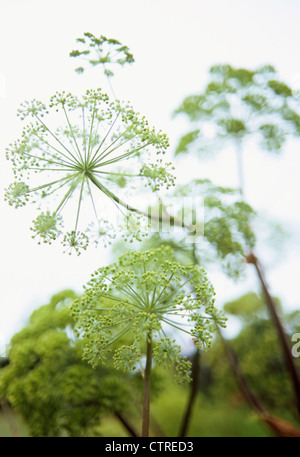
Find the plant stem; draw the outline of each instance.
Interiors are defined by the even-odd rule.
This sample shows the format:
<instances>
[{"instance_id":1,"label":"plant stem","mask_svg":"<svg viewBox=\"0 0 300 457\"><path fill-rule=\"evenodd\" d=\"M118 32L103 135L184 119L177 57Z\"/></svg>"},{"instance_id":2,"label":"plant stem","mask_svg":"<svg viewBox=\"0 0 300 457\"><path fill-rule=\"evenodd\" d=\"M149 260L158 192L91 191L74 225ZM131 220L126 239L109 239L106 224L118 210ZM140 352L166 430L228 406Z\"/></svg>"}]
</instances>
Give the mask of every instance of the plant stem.
<instances>
[{"instance_id":1,"label":"plant stem","mask_svg":"<svg viewBox=\"0 0 300 457\"><path fill-rule=\"evenodd\" d=\"M237 163L238 172L239 186L240 193L242 198L245 199L245 188L244 175L243 156L243 152L240 141L237 141L236 147Z\"/></svg>"},{"instance_id":2,"label":"plant stem","mask_svg":"<svg viewBox=\"0 0 300 457\"><path fill-rule=\"evenodd\" d=\"M256 413L261 414L265 414L266 410L259 400L257 396L253 393L248 384L240 368L240 365L237 356L232 347L229 341L224 338L220 329L218 327L218 332L224 347L229 363L231 367L237 383L246 400Z\"/></svg>"},{"instance_id":3,"label":"plant stem","mask_svg":"<svg viewBox=\"0 0 300 457\"><path fill-rule=\"evenodd\" d=\"M266 282L261 264L252 251L250 254L246 256L247 263L254 265L258 278L261 284L266 303L273 323L278 335L278 339L281 347L286 368L289 373L295 396L297 411L300 416L300 377L295 362L291 353L290 345L279 315L277 311L277 308L273 298L270 293ZM242 153L241 144L237 143L237 152L238 170L240 185L240 190L242 199L245 200L244 178L243 172Z\"/></svg>"},{"instance_id":4,"label":"plant stem","mask_svg":"<svg viewBox=\"0 0 300 457\"><path fill-rule=\"evenodd\" d=\"M147 336L146 359L146 363L144 375L144 390L143 409L142 432L142 437L148 437L149 433L149 427L150 405L150 379L151 375L152 355L152 338L150 333Z\"/></svg>"},{"instance_id":5,"label":"plant stem","mask_svg":"<svg viewBox=\"0 0 300 457\"><path fill-rule=\"evenodd\" d=\"M281 437L300 437L300 430L294 426L294 425L275 416L271 416L251 389L247 382L247 381L241 370L239 362L236 354L231 346L229 341L224 338L220 329L218 329L219 335L222 341L230 364L239 387L248 403L260 418L275 435Z\"/></svg>"},{"instance_id":6,"label":"plant stem","mask_svg":"<svg viewBox=\"0 0 300 457\"><path fill-rule=\"evenodd\" d=\"M262 268L256 256L252 253L245 258L249 264L253 264L255 268L262 287L268 309L273 322L276 329L281 346L286 367L289 373L293 387L295 396L297 409L300 415L300 379L298 371L295 362L291 353L291 349L283 326L280 318L277 311L276 305L272 297L269 292L268 288L263 272Z\"/></svg>"},{"instance_id":7,"label":"plant stem","mask_svg":"<svg viewBox=\"0 0 300 457\"><path fill-rule=\"evenodd\" d=\"M128 210L146 217L151 221L151 219L157 220L161 222L166 222L172 226L174 225L179 227L183 227L189 232L193 233L194 229L192 226L184 224L183 221L172 216L168 217L164 217L163 215L156 214L152 214L150 211L146 212L138 209L128 204L123 201L107 188L96 178L94 174L90 173L89 178L97 188L114 201Z\"/></svg>"},{"instance_id":8,"label":"plant stem","mask_svg":"<svg viewBox=\"0 0 300 457\"><path fill-rule=\"evenodd\" d=\"M120 411L116 411L115 414L115 415L125 428L129 433L130 435L134 437L138 437L138 435L135 429L134 428L128 421Z\"/></svg>"},{"instance_id":9,"label":"plant stem","mask_svg":"<svg viewBox=\"0 0 300 457\"><path fill-rule=\"evenodd\" d=\"M200 352L197 348L194 353L193 357L192 366L192 380L190 389L190 393L188 401L184 415L182 421L181 428L179 434L180 437L185 437L187 432L195 402L197 396L199 384L200 368ZM199 261L197 256L196 245L197 244L193 243L191 253L194 265L198 265Z\"/></svg>"},{"instance_id":10,"label":"plant stem","mask_svg":"<svg viewBox=\"0 0 300 457\"><path fill-rule=\"evenodd\" d=\"M179 434L180 437L185 437L187 432L193 408L198 391L199 381L200 358L200 351L197 349L194 354L192 364L192 380L191 385L190 394L188 402L184 416L182 421L181 428Z\"/></svg>"}]
</instances>

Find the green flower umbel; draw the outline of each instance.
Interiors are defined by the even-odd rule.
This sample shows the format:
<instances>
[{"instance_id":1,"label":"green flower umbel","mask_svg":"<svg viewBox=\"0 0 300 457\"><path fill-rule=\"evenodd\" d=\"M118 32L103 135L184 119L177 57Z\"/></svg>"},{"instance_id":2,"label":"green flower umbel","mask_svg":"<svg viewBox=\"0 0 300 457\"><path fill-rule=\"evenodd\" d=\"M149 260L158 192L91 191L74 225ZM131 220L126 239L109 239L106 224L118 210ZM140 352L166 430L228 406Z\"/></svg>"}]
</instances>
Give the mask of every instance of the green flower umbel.
<instances>
[{"instance_id":1,"label":"green flower umbel","mask_svg":"<svg viewBox=\"0 0 300 457\"><path fill-rule=\"evenodd\" d=\"M78 329L86 337L85 358L94 366L105 361L107 357L112 358L117 368L124 370L133 370L145 354L145 343L151 341L153 345L153 359L158 363L174 368L179 380L189 379L190 363L180 356L181 349L172 337L170 330L180 330L191 337L198 348L204 349L211 345L212 336L217 324L225 326L225 319L214 306L214 291L204 271L195 266L183 266L176 261L170 248L161 246L160 248L142 252L130 252L125 254L114 264L101 268L94 273L84 292L83 296L74 303L73 307L75 315L78 320Z\"/></svg>"},{"instance_id":2,"label":"green flower umbel","mask_svg":"<svg viewBox=\"0 0 300 457\"><path fill-rule=\"evenodd\" d=\"M99 65L103 66L105 75L109 77L114 75L112 68L118 65L122 66L125 64L130 64L134 62L134 58L128 47L126 45L122 45L118 40L110 38L100 35L99 38L90 33L84 33L84 37L77 39L78 44L82 45L80 50L73 50L70 54L71 57L80 57L85 59L90 65L95 66ZM79 67L75 69L78 73L82 73L84 71L84 67Z\"/></svg>"},{"instance_id":3,"label":"green flower umbel","mask_svg":"<svg viewBox=\"0 0 300 457\"><path fill-rule=\"evenodd\" d=\"M11 162L16 180L6 189L5 198L9 204L16 207L22 207L30 200L42 209L32 227L34 237L45 242L51 242L61 234L62 218L61 213L64 208L74 202L73 219L70 229L64 233L63 244L75 249L79 253L86 248L89 240L85 228L79 231L79 216L83 210L82 200L87 195L90 200L90 207L97 225L104 218L98 217L95 191L100 193L116 205L129 211L140 212L115 194L117 188L121 191L128 190L133 182L137 189L139 182L156 190L163 185L167 187L173 184L174 178L167 170L168 164L164 166L160 157L169 145L166 135L149 127L146 119L133 111L131 107L118 101L111 102L106 94L99 89L87 91L83 97L78 98L69 93L56 93L51 99L48 107L43 103L36 100L23 103L19 112L21 119L31 117L32 121L23 129L22 138L9 146L6 151L7 157ZM99 226L99 234L103 231ZM42 211L45 203L47 207Z\"/></svg>"}]
</instances>

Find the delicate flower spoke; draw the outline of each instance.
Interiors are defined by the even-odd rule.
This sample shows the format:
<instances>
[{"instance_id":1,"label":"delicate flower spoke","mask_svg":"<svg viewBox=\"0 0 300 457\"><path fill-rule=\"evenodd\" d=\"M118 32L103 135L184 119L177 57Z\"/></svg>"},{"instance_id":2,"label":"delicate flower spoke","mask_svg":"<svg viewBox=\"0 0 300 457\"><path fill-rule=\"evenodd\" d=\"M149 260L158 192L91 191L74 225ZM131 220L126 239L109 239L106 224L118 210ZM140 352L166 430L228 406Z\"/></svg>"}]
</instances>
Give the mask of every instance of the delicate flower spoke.
<instances>
[{"instance_id":1,"label":"delicate flower spoke","mask_svg":"<svg viewBox=\"0 0 300 457\"><path fill-rule=\"evenodd\" d=\"M131 174L120 172L115 172L99 170L95 169L94 171L93 169L93 173L97 173L102 175L103 174L110 176L116 176L133 178L140 177L144 178L144 176L140 174ZM103 179L108 179L104 177L103 177Z\"/></svg>"},{"instance_id":2,"label":"delicate flower spoke","mask_svg":"<svg viewBox=\"0 0 300 457\"><path fill-rule=\"evenodd\" d=\"M175 328L182 331L187 334L192 335L192 333L186 330L179 326L179 322L178 325L176 325L173 323L172 322L174 321L169 321L169 320L165 318L161 318L162 321L167 324L170 325Z\"/></svg>"},{"instance_id":3,"label":"delicate flower spoke","mask_svg":"<svg viewBox=\"0 0 300 457\"><path fill-rule=\"evenodd\" d=\"M104 348L105 349L110 345L116 341L122 336L128 332L132 326L133 325L129 325L107 344Z\"/></svg>"},{"instance_id":4,"label":"delicate flower spoke","mask_svg":"<svg viewBox=\"0 0 300 457\"><path fill-rule=\"evenodd\" d=\"M69 199L74 191L76 189L72 187L67 191L67 192L56 209L55 213L58 213L63 207Z\"/></svg>"},{"instance_id":5,"label":"delicate flower spoke","mask_svg":"<svg viewBox=\"0 0 300 457\"><path fill-rule=\"evenodd\" d=\"M91 199L92 205L96 219L97 219L97 223L99 219L98 216L94 200L90 186L89 180L87 180L87 185L89 194Z\"/></svg>"},{"instance_id":6,"label":"delicate flower spoke","mask_svg":"<svg viewBox=\"0 0 300 457\"><path fill-rule=\"evenodd\" d=\"M80 165L80 161L79 163L78 160L72 153L59 139L43 122L37 115L36 117L38 120L45 128L56 141L63 147L74 160L77 165Z\"/></svg>"},{"instance_id":7,"label":"delicate flower spoke","mask_svg":"<svg viewBox=\"0 0 300 457\"><path fill-rule=\"evenodd\" d=\"M84 161L86 164L87 156L87 151L85 137L86 139L86 133L85 118L84 111L85 109L83 105L82 108L82 122L83 134L84 152Z\"/></svg>"},{"instance_id":8,"label":"delicate flower spoke","mask_svg":"<svg viewBox=\"0 0 300 457\"><path fill-rule=\"evenodd\" d=\"M75 144L78 155L78 158L81 163L83 163L83 158L82 156L76 140L71 124L65 108L63 104L63 109L68 125L70 129L71 134Z\"/></svg>"},{"instance_id":9,"label":"delicate flower spoke","mask_svg":"<svg viewBox=\"0 0 300 457\"><path fill-rule=\"evenodd\" d=\"M69 169L73 169L73 165L62 160L59 162L54 161L52 158L46 159L45 157L41 157L24 152L22 152L22 155L32 158L39 161L45 161L49 163L50 164L56 164L60 166L63 166L61 165L65 164L65 166L71 168ZM47 154L48 156L48 153L40 148L38 149L45 153L45 155Z\"/></svg>"},{"instance_id":10,"label":"delicate flower spoke","mask_svg":"<svg viewBox=\"0 0 300 457\"><path fill-rule=\"evenodd\" d=\"M137 298L136 297L137 303L141 303L140 302L145 305L145 301L141 299L141 298L135 290L126 282L125 284L132 292Z\"/></svg>"},{"instance_id":11,"label":"delicate flower spoke","mask_svg":"<svg viewBox=\"0 0 300 457\"><path fill-rule=\"evenodd\" d=\"M64 185L69 181L75 178L72 176L67 176L65 177L60 179L43 185L33 188L28 190L28 192L35 192L39 190L47 188L59 183L64 183L61 185ZM64 181L66 182L63 182Z\"/></svg>"},{"instance_id":12,"label":"delicate flower spoke","mask_svg":"<svg viewBox=\"0 0 300 457\"><path fill-rule=\"evenodd\" d=\"M34 132L32 133L41 141L56 152L68 160L66 162L61 159L64 164L65 162L65 164L73 167L73 166L77 164L78 163L74 161L73 163L72 159L73 157L68 156L58 149L56 148L48 142L42 137L41 137ZM49 154L50 156L50 151ZM53 133L52 135L54 135Z\"/></svg>"},{"instance_id":13,"label":"delicate flower spoke","mask_svg":"<svg viewBox=\"0 0 300 457\"><path fill-rule=\"evenodd\" d=\"M108 130L104 137L100 143L96 151L90 161L92 165L94 165L93 163L95 159L97 154L100 150L102 146L106 140L106 139L113 128L120 114L120 112L118 112L114 120ZM101 155L100 156L101 158Z\"/></svg>"},{"instance_id":14,"label":"delicate flower spoke","mask_svg":"<svg viewBox=\"0 0 300 457\"><path fill-rule=\"evenodd\" d=\"M134 319L134 316L132 316L128 318L118 322L112 324L107 326L102 327L102 331L103 330L113 327L117 326L126 322L131 321Z\"/></svg>"},{"instance_id":15,"label":"delicate flower spoke","mask_svg":"<svg viewBox=\"0 0 300 457\"><path fill-rule=\"evenodd\" d=\"M89 139L88 146L88 151L87 156L86 163L89 163L91 151L91 146L92 142L91 141L93 132L93 128L94 120L96 112L96 102L94 102L94 106L93 109L91 122L90 127Z\"/></svg>"},{"instance_id":16,"label":"delicate flower spoke","mask_svg":"<svg viewBox=\"0 0 300 457\"><path fill-rule=\"evenodd\" d=\"M41 171L45 172L46 171L62 171L66 172L66 170L73 171L75 171L71 169L66 167L67 168L62 169L58 168L52 168L54 169L48 168L31 167L27 167L26 170Z\"/></svg>"},{"instance_id":17,"label":"delicate flower spoke","mask_svg":"<svg viewBox=\"0 0 300 457\"><path fill-rule=\"evenodd\" d=\"M125 131L118 135L118 137L113 140L98 156L99 157L94 158L95 156L93 158L91 161L93 166L94 166L98 163L103 160L103 158L110 154L115 150L127 143L129 141L133 139L129 137L111 150L107 152L106 151L110 148L129 130L130 130L131 127L128 127ZM102 142L95 154L100 150L100 146L102 146Z\"/></svg>"},{"instance_id":18,"label":"delicate flower spoke","mask_svg":"<svg viewBox=\"0 0 300 457\"><path fill-rule=\"evenodd\" d=\"M99 166L102 166L116 162L128 157L134 154L140 150L145 148L151 144L152 143L148 143L145 145L143 145L139 147L121 155L109 160L105 162L101 162Z\"/></svg>"},{"instance_id":19,"label":"delicate flower spoke","mask_svg":"<svg viewBox=\"0 0 300 457\"><path fill-rule=\"evenodd\" d=\"M78 207L77 211L75 227L74 231L75 231L76 233L77 229L79 218L80 209L82 201L82 196L84 185L85 180L83 177L81 184L79 198Z\"/></svg>"}]
</instances>

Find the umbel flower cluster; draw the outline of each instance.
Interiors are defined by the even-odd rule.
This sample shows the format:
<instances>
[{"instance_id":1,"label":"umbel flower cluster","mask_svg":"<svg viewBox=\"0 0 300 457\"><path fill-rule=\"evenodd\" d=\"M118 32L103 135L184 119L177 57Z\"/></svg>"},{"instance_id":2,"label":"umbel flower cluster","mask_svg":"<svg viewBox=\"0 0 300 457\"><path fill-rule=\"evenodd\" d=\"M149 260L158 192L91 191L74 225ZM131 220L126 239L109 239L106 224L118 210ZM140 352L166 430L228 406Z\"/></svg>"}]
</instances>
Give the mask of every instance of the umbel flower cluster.
<instances>
[{"instance_id":1,"label":"umbel flower cluster","mask_svg":"<svg viewBox=\"0 0 300 457\"><path fill-rule=\"evenodd\" d=\"M69 93L56 93L51 99L48 107L38 100L23 103L19 112L21 120L30 117L31 121L23 130L21 139L9 145L6 151L7 157L12 162L15 180L6 190L5 197L9 204L16 207L24 206L29 200L37 204L41 212L33 223L32 232L39 242L50 243L62 233L63 222L61 212L70 201L74 203L73 228L65 233L62 239L65 246L76 250L78 254L87 247L89 240L87 229L79 230L79 220L83 197L88 196L99 235L103 235L104 220L98 216L95 191L98 191L117 206L138 214L138 210L127 203L118 196L115 189L129 190L132 181L137 188L139 181L144 186L150 186L152 191L159 190L162 185L168 187L174 184L174 177L169 170L173 168L170 163L164 163L161 157L168 147L168 139L165 134L149 127L147 120L136 112L127 104L117 101L110 101L108 96L99 89L87 91L80 99ZM48 203L44 211L44 203Z\"/></svg>"},{"instance_id":2,"label":"umbel flower cluster","mask_svg":"<svg viewBox=\"0 0 300 457\"><path fill-rule=\"evenodd\" d=\"M81 38L78 38L77 41L80 46L80 49L74 50L70 53L70 57L78 57L83 58L92 66L103 65L104 73L108 78L114 75L111 67L118 65L122 66L127 63L130 64L134 62L134 58L128 47L126 45L122 45L118 40L106 37L101 34L99 38L88 32ZM84 67L80 66L75 71L82 74L84 71Z\"/></svg>"},{"instance_id":3,"label":"umbel flower cluster","mask_svg":"<svg viewBox=\"0 0 300 457\"><path fill-rule=\"evenodd\" d=\"M153 344L153 361L174 368L180 381L189 379L190 365L186 358L180 356L181 350L172 337L172 330L180 330L193 339L197 348L205 349L211 345L213 333L217 325L225 326L225 317L215 308L215 293L207 278L205 271L193 265L184 266L176 261L171 248L164 246L147 251L131 251L122 255L116 263L101 268L93 273L83 295L73 303L73 308L79 334L85 339L84 358L94 366L103 363L108 358L114 360L116 368L126 371L137 369L145 352L145 344L150 338Z\"/></svg>"}]
</instances>

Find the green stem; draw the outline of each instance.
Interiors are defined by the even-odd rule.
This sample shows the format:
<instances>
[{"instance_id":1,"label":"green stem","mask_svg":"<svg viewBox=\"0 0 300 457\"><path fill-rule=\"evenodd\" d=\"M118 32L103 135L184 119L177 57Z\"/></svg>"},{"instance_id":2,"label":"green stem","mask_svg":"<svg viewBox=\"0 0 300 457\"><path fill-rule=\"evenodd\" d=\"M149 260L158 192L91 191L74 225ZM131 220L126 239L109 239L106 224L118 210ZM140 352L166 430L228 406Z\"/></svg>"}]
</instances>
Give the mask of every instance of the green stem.
<instances>
[{"instance_id":1,"label":"green stem","mask_svg":"<svg viewBox=\"0 0 300 457\"><path fill-rule=\"evenodd\" d=\"M95 159L102 146L105 142L109 134L113 128L120 114L120 111L116 116L110 127L105 135L102 140L96 151L90 161L92 164ZM98 156L97 160L99 159L105 150L109 149L107 147L100 155L100 156Z\"/></svg>"},{"instance_id":2,"label":"green stem","mask_svg":"<svg viewBox=\"0 0 300 457\"><path fill-rule=\"evenodd\" d=\"M194 354L193 358L192 367L192 380L189 399L187 404L186 409L182 422L179 435L181 437L185 437L187 433L188 427L191 419L192 411L194 406L198 391L199 383L200 357L200 351L197 349Z\"/></svg>"},{"instance_id":3,"label":"green stem","mask_svg":"<svg viewBox=\"0 0 300 457\"><path fill-rule=\"evenodd\" d=\"M88 142L88 149L86 162L88 162L90 157L91 151L91 142L93 130L93 126L94 122L96 107L96 101L94 104L92 115L90 127L89 137Z\"/></svg>"},{"instance_id":4,"label":"green stem","mask_svg":"<svg viewBox=\"0 0 300 457\"><path fill-rule=\"evenodd\" d=\"M35 116L37 119L50 134L65 150L73 159L76 164L80 166L81 165L77 158L73 155L69 149L67 148L66 147L59 139L44 123L36 114Z\"/></svg>"},{"instance_id":5,"label":"green stem","mask_svg":"<svg viewBox=\"0 0 300 457\"><path fill-rule=\"evenodd\" d=\"M152 337L148 333L147 337L146 360L146 365L144 375L144 390L143 409L142 432L142 437L148 437L149 433L149 428L150 406L150 379L151 375L152 355Z\"/></svg>"},{"instance_id":6,"label":"green stem","mask_svg":"<svg viewBox=\"0 0 300 457\"><path fill-rule=\"evenodd\" d=\"M86 134L85 118L84 111L84 107L82 107L82 117L83 133L83 137L84 155L84 161L86 164L87 156L87 151Z\"/></svg>"},{"instance_id":7,"label":"green stem","mask_svg":"<svg viewBox=\"0 0 300 457\"><path fill-rule=\"evenodd\" d=\"M64 106L63 105L63 109L69 128L70 128L70 132L72 136L73 140L74 141L76 150L77 150L78 156L79 161L83 162L83 159L79 148L75 137L74 132L72 128L71 123L70 123L68 115Z\"/></svg>"},{"instance_id":8,"label":"green stem","mask_svg":"<svg viewBox=\"0 0 300 457\"><path fill-rule=\"evenodd\" d=\"M108 75L107 78L108 84L114 99L116 99L116 96L114 90L110 81L110 77Z\"/></svg>"},{"instance_id":9,"label":"green stem","mask_svg":"<svg viewBox=\"0 0 300 457\"><path fill-rule=\"evenodd\" d=\"M108 189L91 173L88 177L98 189L102 191L106 195L118 204L122 206L128 210L146 217L150 220L153 219L158 220L164 222L170 223L170 218L165 218L156 214L151 214L133 207L120 199L112 192ZM171 216L172 223L177 226L182 227L182 221L175 218ZM193 232L193 228L188 225L183 225L189 232Z\"/></svg>"},{"instance_id":10,"label":"green stem","mask_svg":"<svg viewBox=\"0 0 300 457\"><path fill-rule=\"evenodd\" d=\"M47 159L44 157L40 157L36 155L35 156L31 154L23 152L22 154L25 156L27 156L36 160L37 158L39 161L43 161L48 163L52 165L53 163L53 165L58 164L56 165L62 166L63 164L67 167L66 168L72 169L70 170L74 169L74 165L72 163L64 161L65 160L60 159L61 161L62 162L57 162L52 159ZM47 152L40 148L38 149L46 155L47 154L49 153Z\"/></svg>"},{"instance_id":11,"label":"green stem","mask_svg":"<svg viewBox=\"0 0 300 457\"><path fill-rule=\"evenodd\" d=\"M115 415L125 428L130 435L134 437L138 437L138 433L137 432L134 428L128 421L121 412L117 411L116 410Z\"/></svg>"},{"instance_id":12,"label":"green stem","mask_svg":"<svg viewBox=\"0 0 300 457\"><path fill-rule=\"evenodd\" d=\"M152 144L153 143L149 142L134 149L130 151L120 155L112 159L108 160L106 162L102 162L101 160L101 166L107 165L121 160L130 156L134 154L140 150ZM129 138L122 143L121 142L118 146L111 150L106 154L105 153L105 157L112 152L118 148L123 145L127 142L131 140Z\"/></svg>"},{"instance_id":13,"label":"green stem","mask_svg":"<svg viewBox=\"0 0 300 457\"><path fill-rule=\"evenodd\" d=\"M93 167L97 165L101 162L101 165L105 164L110 163L111 160L115 161L117 159L110 159L109 161L105 162L102 163L103 159L122 146L128 142L132 138L128 138L123 141L116 146L109 150L110 147L117 142L119 138L117 138L97 157L92 162L91 160L91 164ZM122 133L119 137L120 137L124 134ZM105 151L109 151L107 152L104 154Z\"/></svg>"},{"instance_id":14,"label":"green stem","mask_svg":"<svg viewBox=\"0 0 300 457\"><path fill-rule=\"evenodd\" d=\"M300 377L296 363L291 353L291 349L289 341L280 317L278 313L276 304L269 291L261 264L256 256L252 253L245 258L249 264L253 264L259 279L271 319L276 330L281 347L286 369L289 374L295 397L295 402L298 413L300 416Z\"/></svg>"},{"instance_id":15,"label":"green stem","mask_svg":"<svg viewBox=\"0 0 300 457\"><path fill-rule=\"evenodd\" d=\"M239 187L240 193L243 200L245 200L245 187L244 176L243 157L243 152L240 141L237 141L236 147L237 163L238 171Z\"/></svg>"},{"instance_id":16,"label":"green stem","mask_svg":"<svg viewBox=\"0 0 300 457\"><path fill-rule=\"evenodd\" d=\"M62 207L71 196L74 191L74 189L75 188L71 187L70 188L65 195L61 201L57 208L54 212L54 214L57 214Z\"/></svg>"},{"instance_id":17,"label":"green stem","mask_svg":"<svg viewBox=\"0 0 300 457\"><path fill-rule=\"evenodd\" d=\"M188 431L188 429L191 419L193 410L195 406L199 385L200 365L200 350L196 349L193 357L192 370L192 381L190 389L190 394L182 421L181 428L179 434L180 437L185 437ZM193 265L198 265L199 263L197 255L196 246L193 242L191 253L192 257Z\"/></svg>"},{"instance_id":18,"label":"green stem","mask_svg":"<svg viewBox=\"0 0 300 457\"><path fill-rule=\"evenodd\" d=\"M87 178L87 182L88 192L90 196L92 204L93 209L96 219L98 226L99 228L100 221L99 223L99 218L97 212L96 207L92 193L90 186L89 180Z\"/></svg>"},{"instance_id":19,"label":"green stem","mask_svg":"<svg viewBox=\"0 0 300 457\"><path fill-rule=\"evenodd\" d=\"M54 184L61 183L64 181L70 180L73 179L73 176L67 176L65 177L60 179L43 185L30 189L26 192L35 192L44 188L50 187L54 185ZM67 182L63 183L66 184L66 183Z\"/></svg>"},{"instance_id":20,"label":"green stem","mask_svg":"<svg viewBox=\"0 0 300 457\"><path fill-rule=\"evenodd\" d=\"M77 213L75 227L75 232L76 234L79 219L80 207L81 207L82 197L84 185L85 178L83 178L81 184L79 199Z\"/></svg>"}]
</instances>

